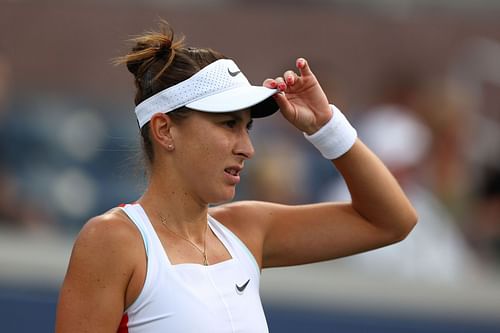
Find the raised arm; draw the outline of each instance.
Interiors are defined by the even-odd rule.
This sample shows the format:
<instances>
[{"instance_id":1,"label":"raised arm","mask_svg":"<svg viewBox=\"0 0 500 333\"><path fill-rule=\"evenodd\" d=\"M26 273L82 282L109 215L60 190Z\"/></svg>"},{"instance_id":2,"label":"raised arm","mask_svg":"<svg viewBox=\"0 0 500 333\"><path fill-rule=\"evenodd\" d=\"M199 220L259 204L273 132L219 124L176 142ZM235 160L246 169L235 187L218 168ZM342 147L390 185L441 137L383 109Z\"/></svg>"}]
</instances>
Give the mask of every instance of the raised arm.
<instances>
[{"instance_id":1,"label":"raised arm","mask_svg":"<svg viewBox=\"0 0 500 333\"><path fill-rule=\"evenodd\" d=\"M214 215L228 225L244 240L263 267L279 266L300 264L332 259L357 253L380 247L402 240L411 231L417 220L416 213L395 179L379 159L358 139L353 138L345 153L335 157L332 162L344 178L351 194L352 203L326 203L296 206L281 205L259 202L239 202L214 209ZM296 63L301 75L288 71L280 78L266 80L264 84L269 87L277 87L285 93L275 95L284 117L296 127L307 134L312 135L329 123L332 117L341 117L340 111L330 106L324 93L305 60L299 58ZM328 133L334 136L340 133Z\"/></svg>"}]
</instances>

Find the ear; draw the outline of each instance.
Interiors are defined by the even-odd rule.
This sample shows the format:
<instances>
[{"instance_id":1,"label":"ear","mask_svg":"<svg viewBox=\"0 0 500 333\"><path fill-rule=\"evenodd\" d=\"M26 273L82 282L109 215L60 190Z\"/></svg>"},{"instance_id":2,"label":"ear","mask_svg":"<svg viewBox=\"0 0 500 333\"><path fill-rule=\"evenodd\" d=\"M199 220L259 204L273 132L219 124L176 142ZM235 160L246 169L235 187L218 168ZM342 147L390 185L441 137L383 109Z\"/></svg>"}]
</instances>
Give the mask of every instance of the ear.
<instances>
[{"instance_id":1,"label":"ear","mask_svg":"<svg viewBox=\"0 0 500 333\"><path fill-rule=\"evenodd\" d=\"M157 113L152 116L150 123L150 129L152 137L162 148L169 151L173 150L174 145L174 141L172 136L171 129L173 124L172 119L168 114L161 113Z\"/></svg>"}]
</instances>

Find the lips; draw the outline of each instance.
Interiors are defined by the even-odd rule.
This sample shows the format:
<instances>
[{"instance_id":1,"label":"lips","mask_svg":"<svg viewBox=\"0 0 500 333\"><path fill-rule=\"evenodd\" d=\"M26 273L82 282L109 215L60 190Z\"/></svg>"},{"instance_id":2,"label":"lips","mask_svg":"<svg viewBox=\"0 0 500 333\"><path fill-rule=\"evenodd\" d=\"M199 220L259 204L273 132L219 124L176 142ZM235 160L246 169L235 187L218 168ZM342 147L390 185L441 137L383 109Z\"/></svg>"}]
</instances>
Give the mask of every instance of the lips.
<instances>
[{"instance_id":1,"label":"lips","mask_svg":"<svg viewBox=\"0 0 500 333\"><path fill-rule=\"evenodd\" d=\"M242 167L240 166L232 166L224 169L225 174L230 183L235 184L239 183L240 179L240 172L242 171Z\"/></svg>"},{"instance_id":2,"label":"lips","mask_svg":"<svg viewBox=\"0 0 500 333\"><path fill-rule=\"evenodd\" d=\"M231 167L224 169L225 172L231 175L235 176L239 176L239 174L241 170L241 168L235 167Z\"/></svg>"}]
</instances>

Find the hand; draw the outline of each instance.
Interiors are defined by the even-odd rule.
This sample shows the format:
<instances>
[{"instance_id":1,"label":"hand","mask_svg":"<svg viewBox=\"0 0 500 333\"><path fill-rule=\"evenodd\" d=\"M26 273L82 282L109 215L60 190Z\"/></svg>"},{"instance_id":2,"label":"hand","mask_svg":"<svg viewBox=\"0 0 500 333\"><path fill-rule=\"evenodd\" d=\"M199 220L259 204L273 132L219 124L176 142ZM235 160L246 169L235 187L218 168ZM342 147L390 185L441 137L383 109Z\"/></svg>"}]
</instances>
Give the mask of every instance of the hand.
<instances>
[{"instance_id":1,"label":"hand","mask_svg":"<svg viewBox=\"0 0 500 333\"><path fill-rule=\"evenodd\" d=\"M283 76L275 79L266 79L263 84L266 87L280 90L281 91L273 96L280 108L280 110L284 117L298 129L310 135L316 132L325 124L329 121L332 115L328 100L318 81L310 69L307 61L303 58L298 58L296 62L296 66L300 72L300 76L291 70L286 71Z\"/></svg>"}]
</instances>

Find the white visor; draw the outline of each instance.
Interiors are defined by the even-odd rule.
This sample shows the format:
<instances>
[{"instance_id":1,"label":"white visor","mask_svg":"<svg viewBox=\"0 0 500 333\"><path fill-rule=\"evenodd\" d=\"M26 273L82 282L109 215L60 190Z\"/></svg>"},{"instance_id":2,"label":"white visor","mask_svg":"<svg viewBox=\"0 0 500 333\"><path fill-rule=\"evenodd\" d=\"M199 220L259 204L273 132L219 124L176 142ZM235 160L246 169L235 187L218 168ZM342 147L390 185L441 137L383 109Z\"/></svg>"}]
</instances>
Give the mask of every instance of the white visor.
<instances>
[{"instance_id":1,"label":"white visor","mask_svg":"<svg viewBox=\"0 0 500 333\"><path fill-rule=\"evenodd\" d=\"M149 121L155 113L167 113L184 106L199 111L219 113L236 111L249 108L254 118L264 117L275 113L279 108L271 96L279 91L275 89L271 89L261 86L252 86L244 75L233 61L228 59L220 59L208 65L187 79L148 98L136 106L135 111L140 128Z\"/></svg>"}]
</instances>

